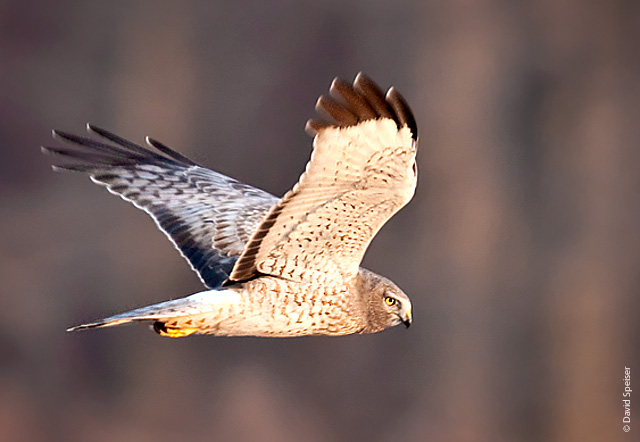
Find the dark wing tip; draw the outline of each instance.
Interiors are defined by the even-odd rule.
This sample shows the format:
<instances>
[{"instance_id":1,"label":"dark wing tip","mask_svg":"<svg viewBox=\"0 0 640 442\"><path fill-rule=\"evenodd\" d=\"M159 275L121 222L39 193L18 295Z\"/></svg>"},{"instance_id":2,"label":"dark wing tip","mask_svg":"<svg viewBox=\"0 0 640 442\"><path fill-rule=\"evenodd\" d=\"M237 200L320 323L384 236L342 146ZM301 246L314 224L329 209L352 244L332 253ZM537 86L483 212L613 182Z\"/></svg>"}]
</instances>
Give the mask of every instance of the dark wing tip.
<instances>
[{"instance_id":1,"label":"dark wing tip","mask_svg":"<svg viewBox=\"0 0 640 442\"><path fill-rule=\"evenodd\" d=\"M197 166L198 164L192 160L185 156L172 149L160 142L154 139L147 136L145 139L146 143L164 154L184 164L192 166Z\"/></svg>"},{"instance_id":2,"label":"dark wing tip","mask_svg":"<svg viewBox=\"0 0 640 442\"><path fill-rule=\"evenodd\" d=\"M385 98L395 112L396 118L396 122L400 123L399 127L407 126L411 131L413 140L417 140L418 134L417 124L410 108L403 96L392 86L388 91Z\"/></svg>"},{"instance_id":3,"label":"dark wing tip","mask_svg":"<svg viewBox=\"0 0 640 442\"><path fill-rule=\"evenodd\" d=\"M93 170L118 166L133 166L141 164L161 164L176 163L182 166L193 166L197 164L188 158L174 151L156 140L147 139L149 145L157 150L155 151L145 148L97 126L87 123L86 128L90 136L81 136L55 129L51 132L53 137L66 145L62 147L41 147L43 153L63 157L80 162L57 165L56 170L70 170L87 172Z\"/></svg>"},{"instance_id":4,"label":"dark wing tip","mask_svg":"<svg viewBox=\"0 0 640 442\"><path fill-rule=\"evenodd\" d=\"M335 77L329 90L330 96L320 96L316 104L316 110L325 119L317 120L313 119L308 121L305 129L309 135L314 136L321 130L328 127L348 127L370 119L391 118L396 122L398 129L407 126L411 132L413 139L417 140L418 134L416 121L411 110L403 96L392 86L385 94L379 86L365 74L361 72L356 75L353 84Z\"/></svg>"},{"instance_id":5,"label":"dark wing tip","mask_svg":"<svg viewBox=\"0 0 640 442\"><path fill-rule=\"evenodd\" d=\"M323 95L318 98L315 108L318 113L333 121L337 126L349 126L357 124L360 120L357 116L344 106L331 98Z\"/></svg>"},{"instance_id":6,"label":"dark wing tip","mask_svg":"<svg viewBox=\"0 0 640 442\"><path fill-rule=\"evenodd\" d=\"M305 130L307 134L313 137L321 130L332 126L331 124L325 121L317 120L313 119L309 119L305 126Z\"/></svg>"},{"instance_id":7,"label":"dark wing tip","mask_svg":"<svg viewBox=\"0 0 640 442\"><path fill-rule=\"evenodd\" d=\"M67 132L56 129L52 129L52 136L54 139L77 144L86 139L85 137L78 136Z\"/></svg>"}]
</instances>

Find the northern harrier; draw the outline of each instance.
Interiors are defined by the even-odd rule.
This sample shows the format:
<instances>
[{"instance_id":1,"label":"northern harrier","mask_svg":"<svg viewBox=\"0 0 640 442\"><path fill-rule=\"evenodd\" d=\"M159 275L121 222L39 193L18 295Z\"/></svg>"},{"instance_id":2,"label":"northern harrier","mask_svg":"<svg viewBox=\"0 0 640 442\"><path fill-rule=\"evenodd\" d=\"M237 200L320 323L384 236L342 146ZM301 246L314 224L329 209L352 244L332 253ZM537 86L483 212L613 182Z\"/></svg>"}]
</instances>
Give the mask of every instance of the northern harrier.
<instances>
[{"instance_id":1,"label":"northern harrier","mask_svg":"<svg viewBox=\"0 0 640 442\"><path fill-rule=\"evenodd\" d=\"M42 148L46 152L76 160L53 168L88 173L92 180L147 212L187 260L208 289L190 296L141 308L68 329L73 330L116 325L136 321L149 321L162 336L177 337L195 334L274 336L331 335L377 332L402 322L408 327L412 321L410 300L393 282L359 266L368 245L383 224L413 197L418 173L415 160L418 134L415 120L403 97L392 87L386 94L364 74L358 74L353 84L335 78L328 96L321 96L315 105L325 120L310 120L305 128L314 138L312 156L297 184L280 199L270 194L205 168L153 139L145 138L150 150L90 124L86 128L102 141L54 130L55 137L74 146Z\"/></svg>"}]
</instances>

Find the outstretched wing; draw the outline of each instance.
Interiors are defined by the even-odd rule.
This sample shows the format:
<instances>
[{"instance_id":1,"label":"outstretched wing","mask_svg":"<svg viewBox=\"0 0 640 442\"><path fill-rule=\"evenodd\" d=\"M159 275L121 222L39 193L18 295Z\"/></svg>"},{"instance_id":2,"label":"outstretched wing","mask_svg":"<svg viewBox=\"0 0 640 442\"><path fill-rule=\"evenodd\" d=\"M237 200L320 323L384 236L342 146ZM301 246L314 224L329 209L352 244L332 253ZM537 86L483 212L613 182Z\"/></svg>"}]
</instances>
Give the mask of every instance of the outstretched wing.
<instances>
[{"instance_id":1,"label":"outstretched wing","mask_svg":"<svg viewBox=\"0 0 640 442\"><path fill-rule=\"evenodd\" d=\"M105 130L88 124L88 131L102 138L105 142L54 130L54 136L75 146L55 147L43 147L43 151L73 159L73 163L54 166L54 169L78 171L88 173L94 182L106 186L109 191L120 196L150 214L158 225L199 275L204 284L211 288L219 286L226 280L235 262L253 233L271 206L277 202L278 198L261 190L242 183L203 167L154 140L147 138L147 143L159 152L153 151L123 139Z\"/></svg>"},{"instance_id":2,"label":"outstretched wing","mask_svg":"<svg viewBox=\"0 0 640 442\"><path fill-rule=\"evenodd\" d=\"M339 281L356 273L368 245L383 224L412 198L416 185L417 173L415 161L417 142L417 127L410 109L401 95L393 87L385 94L366 76L359 73L353 84L335 79L330 90L331 98L320 96L315 109L330 117L332 123L311 120L307 125L308 132L315 135L311 159L299 181L269 212L253 235L233 269L229 280L242 281L261 273L273 275L297 281Z\"/></svg>"}]
</instances>

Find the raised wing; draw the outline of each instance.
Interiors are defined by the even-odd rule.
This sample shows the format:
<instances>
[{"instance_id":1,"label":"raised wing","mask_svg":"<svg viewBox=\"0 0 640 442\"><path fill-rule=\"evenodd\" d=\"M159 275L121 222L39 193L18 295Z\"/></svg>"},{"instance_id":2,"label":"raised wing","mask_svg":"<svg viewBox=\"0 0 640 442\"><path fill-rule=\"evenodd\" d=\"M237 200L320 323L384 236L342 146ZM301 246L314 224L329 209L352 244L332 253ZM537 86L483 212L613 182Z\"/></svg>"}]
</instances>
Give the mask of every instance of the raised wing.
<instances>
[{"instance_id":1,"label":"raised wing","mask_svg":"<svg viewBox=\"0 0 640 442\"><path fill-rule=\"evenodd\" d=\"M73 147L43 147L43 151L77 160L70 164L56 165L54 169L72 170L88 173L93 181L106 187L110 192L118 195L150 214L157 224L196 271L205 285L211 288L219 286L226 280L237 258L271 206L277 202L278 198L254 187L242 183L203 167L154 140L147 138L147 143L159 152L153 151L123 139L103 129L87 124L88 131L106 140L103 142L54 130L54 136L75 146Z\"/></svg>"},{"instance_id":2,"label":"raised wing","mask_svg":"<svg viewBox=\"0 0 640 442\"><path fill-rule=\"evenodd\" d=\"M392 88L385 94L366 76L359 73L353 84L335 79L329 91L333 99L321 95L315 108L327 116L332 122L310 120L306 130L315 136L311 159L299 181L269 212L253 235L231 273L230 280L242 281L262 273L299 281L309 280L326 282L342 280L357 273L359 265L371 240L386 221L412 198L416 185L417 173L415 161L417 142L417 127L410 109L401 95Z\"/></svg>"}]
</instances>

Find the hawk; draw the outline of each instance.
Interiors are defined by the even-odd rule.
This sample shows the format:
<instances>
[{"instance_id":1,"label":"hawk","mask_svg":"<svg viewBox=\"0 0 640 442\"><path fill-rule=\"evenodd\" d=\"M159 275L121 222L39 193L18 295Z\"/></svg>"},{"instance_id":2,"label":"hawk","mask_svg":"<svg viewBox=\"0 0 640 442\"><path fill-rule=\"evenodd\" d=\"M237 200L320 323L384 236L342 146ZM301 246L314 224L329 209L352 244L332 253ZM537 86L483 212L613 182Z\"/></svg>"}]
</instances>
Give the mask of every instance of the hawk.
<instances>
[{"instance_id":1,"label":"hawk","mask_svg":"<svg viewBox=\"0 0 640 442\"><path fill-rule=\"evenodd\" d=\"M52 167L56 170L87 172L92 180L148 213L198 274L207 290L182 298L155 304L67 329L71 331L136 322L150 322L161 336L180 337L195 334L278 337L310 335L340 335L377 332L402 323L408 327L412 320L410 299L391 280L360 267L365 250L382 225L413 197L417 181L416 153L418 136L416 122L406 101L392 86L385 94L371 79L360 72L352 84L336 78L331 85L329 96L320 96L315 107L323 119L307 121L306 130L313 137L313 152L304 172L290 191L280 198L206 168L147 136L148 149L88 123L87 129L94 137L83 137L55 130L53 136L67 144L63 147L43 147L43 152L71 159Z\"/></svg>"}]
</instances>

